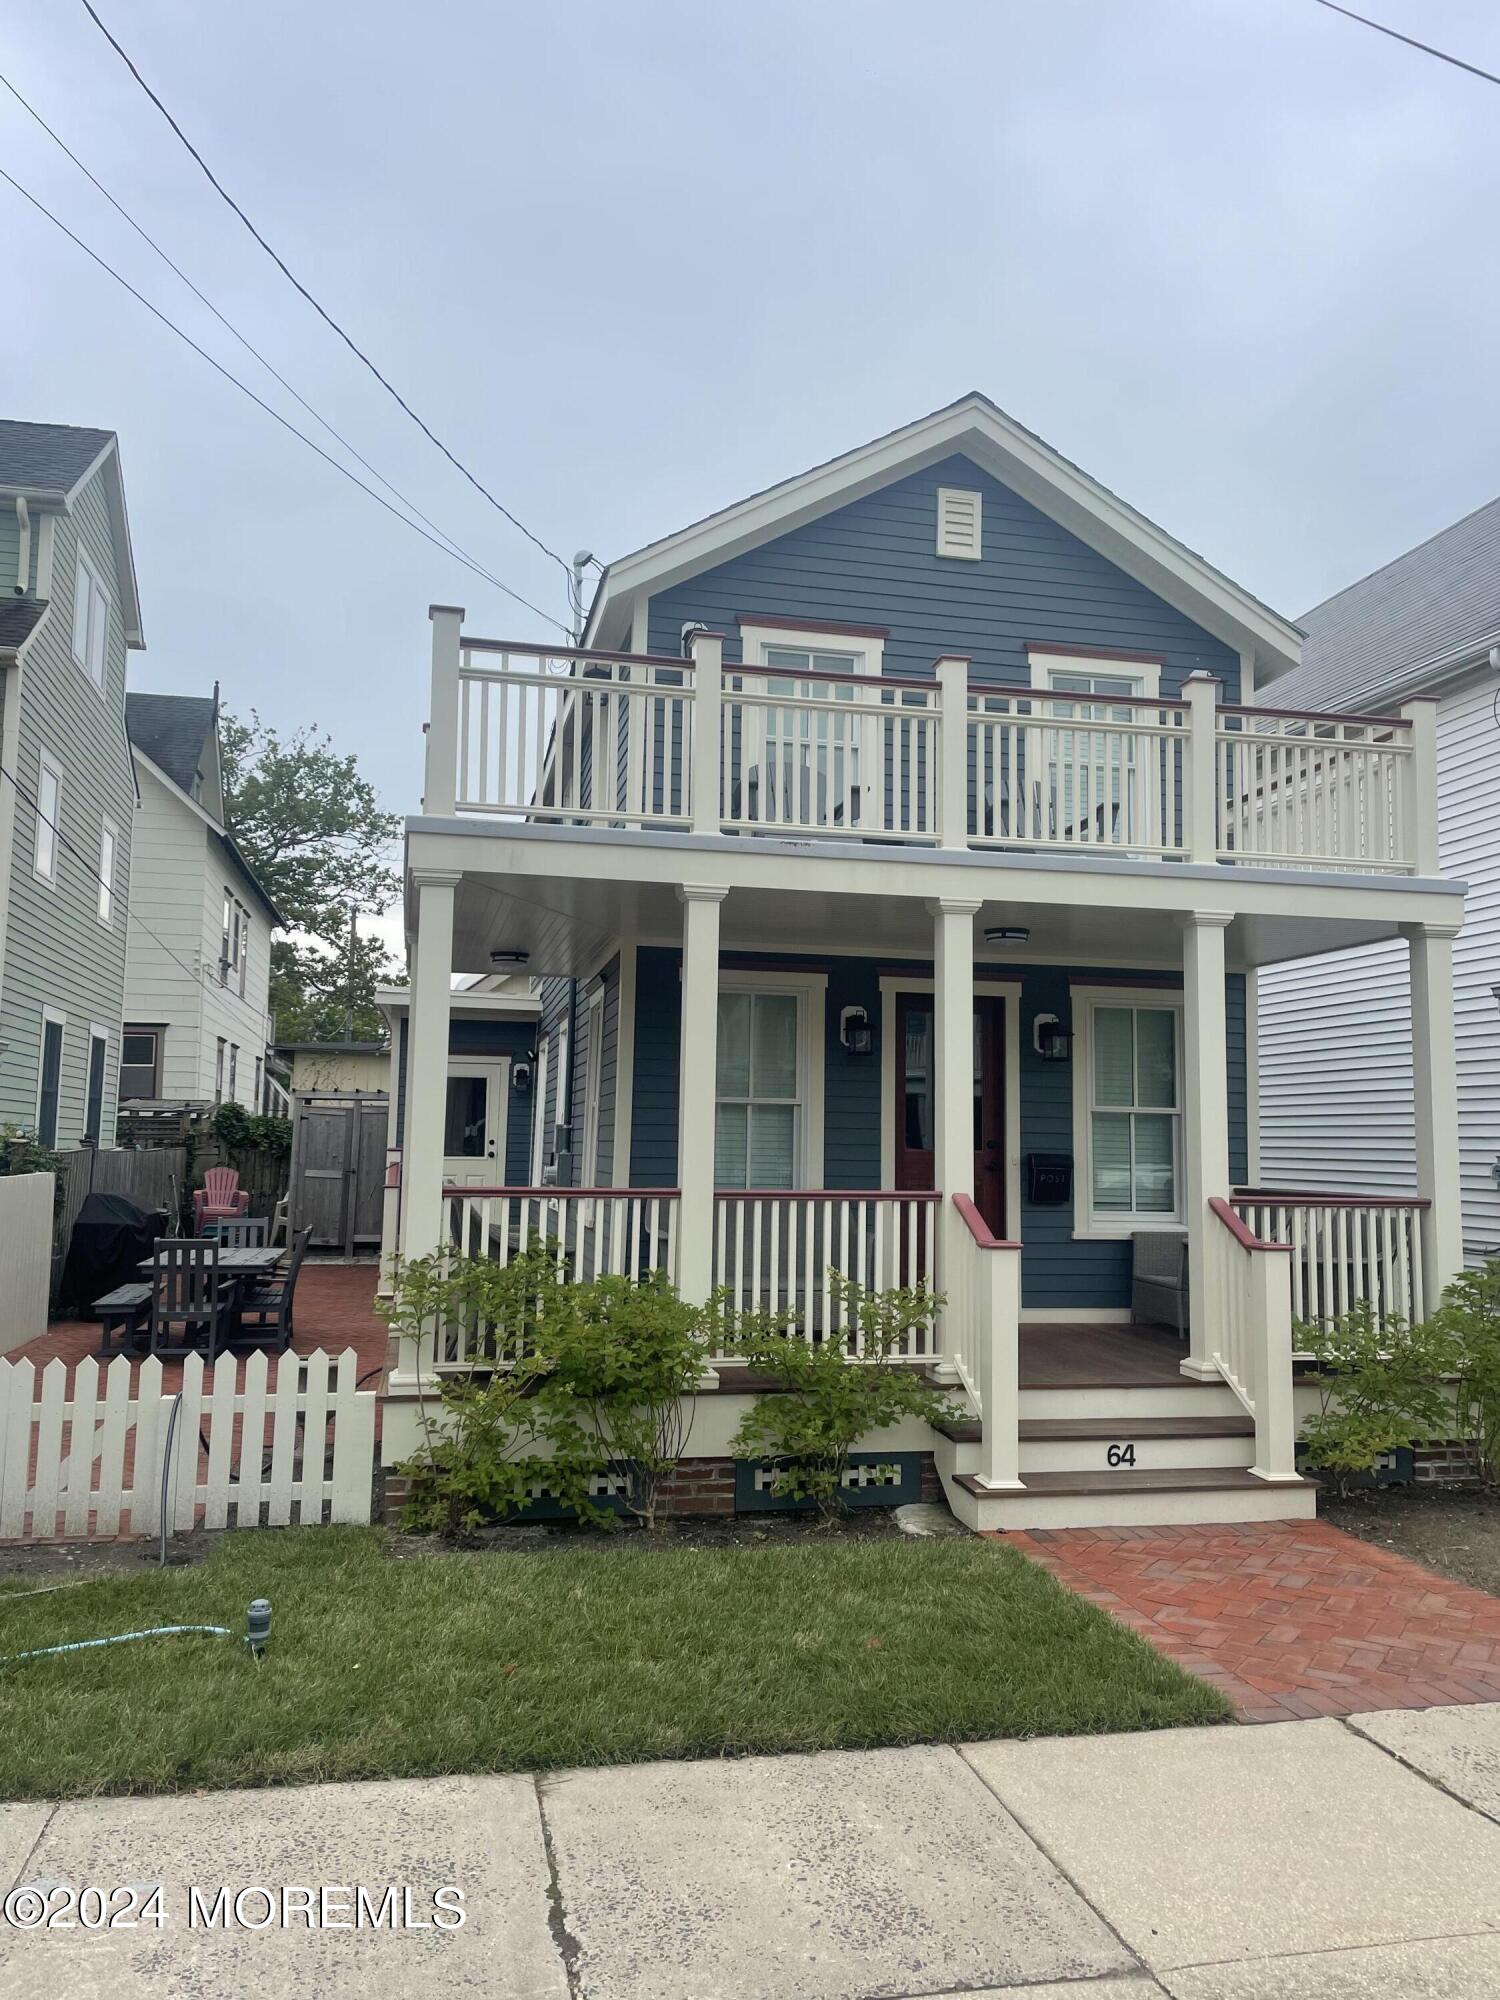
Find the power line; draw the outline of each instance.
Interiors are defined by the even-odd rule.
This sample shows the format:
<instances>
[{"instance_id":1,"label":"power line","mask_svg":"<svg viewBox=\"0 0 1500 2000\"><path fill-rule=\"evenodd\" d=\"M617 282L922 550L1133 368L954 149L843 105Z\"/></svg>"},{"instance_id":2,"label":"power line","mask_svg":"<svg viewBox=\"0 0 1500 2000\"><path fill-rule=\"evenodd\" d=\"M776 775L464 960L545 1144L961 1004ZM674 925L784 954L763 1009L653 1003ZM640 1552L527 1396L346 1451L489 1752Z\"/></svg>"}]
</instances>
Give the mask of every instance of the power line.
<instances>
[{"instance_id":1,"label":"power line","mask_svg":"<svg viewBox=\"0 0 1500 2000\"><path fill-rule=\"evenodd\" d=\"M219 322L272 377L346 451L417 518L436 533L467 561L473 559L405 494L389 480L303 396L205 294L70 147L4 73L0 71L0 83L119 214Z\"/></svg>"},{"instance_id":2,"label":"power line","mask_svg":"<svg viewBox=\"0 0 1500 2000\"><path fill-rule=\"evenodd\" d=\"M90 0L81 0L86 11L215 190L281 272L432 443L484 498L533 544L569 573L569 564L534 533L479 480L412 407L352 337L301 282L215 175L206 161L101 18Z\"/></svg>"},{"instance_id":3,"label":"power line","mask_svg":"<svg viewBox=\"0 0 1500 2000\"><path fill-rule=\"evenodd\" d=\"M1500 76L1479 67L1338 4L1336 0L1315 0L1321 5L1375 31L1489 82L1500 85Z\"/></svg>"},{"instance_id":4,"label":"power line","mask_svg":"<svg viewBox=\"0 0 1500 2000\"><path fill-rule=\"evenodd\" d=\"M394 517L451 559L461 560L468 569L571 638L569 628L493 575L479 563L438 538L402 512L299 429L192 338L76 234L2 166L0 177L190 348L269 416Z\"/></svg>"}]
</instances>

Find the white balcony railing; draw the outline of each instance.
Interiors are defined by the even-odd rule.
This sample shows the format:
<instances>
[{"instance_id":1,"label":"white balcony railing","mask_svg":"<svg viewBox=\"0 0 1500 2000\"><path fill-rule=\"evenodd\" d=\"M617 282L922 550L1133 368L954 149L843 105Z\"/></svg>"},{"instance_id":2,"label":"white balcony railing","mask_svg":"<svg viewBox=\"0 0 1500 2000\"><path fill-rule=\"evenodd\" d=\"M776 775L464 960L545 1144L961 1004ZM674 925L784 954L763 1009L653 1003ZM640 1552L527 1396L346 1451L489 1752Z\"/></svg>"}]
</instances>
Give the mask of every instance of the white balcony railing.
<instances>
[{"instance_id":1,"label":"white balcony railing","mask_svg":"<svg viewBox=\"0 0 1500 2000\"><path fill-rule=\"evenodd\" d=\"M1236 1191L1231 1205L1255 1236L1291 1249L1291 1310L1295 1319L1308 1324L1332 1321L1363 1301L1370 1304L1376 1327L1413 1323L1424 1315L1424 1283L1421 1220L1431 1203L1414 1197L1397 1199L1257 1189Z\"/></svg>"},{"instance_id":2,"label":"white balcony railing","mask_svg":"<svg viewBox=\"0 0 1500 2000\"><path fill-rule=\"evenodd\" d=\"M1216 706L1217 681L1193 675L1175 699L1089 699L986 682L960 657L940 659L930 680L724 665L718 636L699 635L690 661L466 638L457 613L436 611L425 803L428 813L474 812L537 822L755 835L835 837L1029 853L1093 854L1222 865L1437 874L1435 734L1430 706L1411 703L1397 717L1338 716Z\"/></svg>"}]
</instances>

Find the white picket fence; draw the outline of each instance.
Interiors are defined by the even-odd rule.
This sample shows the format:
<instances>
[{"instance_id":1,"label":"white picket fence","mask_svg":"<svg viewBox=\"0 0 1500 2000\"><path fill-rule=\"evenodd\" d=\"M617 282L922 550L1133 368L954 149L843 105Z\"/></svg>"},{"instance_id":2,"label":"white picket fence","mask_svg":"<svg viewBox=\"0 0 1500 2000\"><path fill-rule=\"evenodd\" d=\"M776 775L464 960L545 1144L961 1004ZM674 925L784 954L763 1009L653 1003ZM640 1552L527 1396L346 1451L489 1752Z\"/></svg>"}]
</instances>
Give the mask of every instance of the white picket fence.
<instances>
[{"instance_id":1,"label":"white picket fence","mask_svg":"<svg viewBox=\"0 0 1500 2000\"><path fill-rule=\"evenodd\" d=\"M335 1357L319 1351L279 1356L270 1388L266 1353L220 1358L205 1391L203 1360L194 1354L183 1362L181 1391L163 1391L161 1361L118 1356L103 1369L92 1357L75 1366L70 1397L67 1364L54 1358L39 1373L31 1361L0 1363L0 1542L97 1539L157 1533L162 1525L163 1470L169 1531L370 1520L377 1395L357 1389L358 1358L351 1349Z\"/></svg>"}]
</instances>

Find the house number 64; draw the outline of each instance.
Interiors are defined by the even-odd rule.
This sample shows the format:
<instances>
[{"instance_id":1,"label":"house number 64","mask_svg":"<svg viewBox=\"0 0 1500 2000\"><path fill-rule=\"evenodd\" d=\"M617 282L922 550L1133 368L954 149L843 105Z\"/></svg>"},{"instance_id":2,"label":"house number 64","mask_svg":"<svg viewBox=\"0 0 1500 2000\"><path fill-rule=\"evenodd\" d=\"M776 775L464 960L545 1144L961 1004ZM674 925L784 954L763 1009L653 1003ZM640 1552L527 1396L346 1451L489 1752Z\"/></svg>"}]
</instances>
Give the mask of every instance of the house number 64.
<instances>
[{"instance_id":1,"label":"house number 64","mask_svg":"<svg viewBox=\"0 0 1500 2000\"><path fill-rule=\"evenodd\" d=\"M1127 1467L1134 1466L1136 1459L1135 1447L1133 1443L1116 1443L1109 1446L1107 1452L1107 1464L1111 1467Z\"/></svg>"}]
</instances>

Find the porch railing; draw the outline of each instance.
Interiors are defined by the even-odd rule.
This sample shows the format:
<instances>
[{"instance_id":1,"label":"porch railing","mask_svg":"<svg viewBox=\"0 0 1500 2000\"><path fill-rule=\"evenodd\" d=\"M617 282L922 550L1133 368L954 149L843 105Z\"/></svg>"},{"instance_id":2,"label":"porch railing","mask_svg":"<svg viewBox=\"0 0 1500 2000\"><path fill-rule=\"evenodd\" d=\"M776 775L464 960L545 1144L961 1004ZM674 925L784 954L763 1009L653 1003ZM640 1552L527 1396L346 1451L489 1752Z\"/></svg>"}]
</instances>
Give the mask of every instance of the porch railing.
<instances>
[{"instance_id":1,"label":"porch railing","mask_svg":"<svg viewBox=\"0 0 1500 2000\"><path fill-rule=\"evenodd\" d=\"M714 1286L727 1292L732 1307L748 1312L767 1311L787 1317L789 1334L810 1342L839 1341L853 1360L863 1351L858 1323L835 1293L830 1274L837 1273L871 1291L935 1283L938 1194L923 1192L842 1192L720 1191L715 1195L713 1262ZM932 1355L935 1345L934 1326L929 1321L913 1330L903 1352L912 1360Z\"/></svg>"},{"instance_id":2,"label":"porch railing","mask_svg":"<svg viewBox=\"0 0 1500 2000\"><path fill-rule=\"evenodd\" d=\"M1224 1197L1209 1198L1209 1220L1204 1236L1207 1300L1210 1314L1209 1351L1214 1364L1256 1424L1254 1472L1270 1481L1295 1479L1296 1418L1294 1404L1291 1296L1288 1278L1289 1246L1266 1242L1254 1234Z\"/></svg>"},{"instance_id":3,"label":"porch railing","mask_svg":"<svg viewBox=\"0 0 1500 2000\"><path fill-rule=\"evenodd\" d=\"M970 1197L959 1193L951 1197L959 1224L951 1231L942 1335L943 1359L953 1367L982 1420L978 1477L986 1487L1013 1488L1019 1485L1019 1342L1021 1245L995 1238Z\"/></svg>"},{"instance_id":4,"label":"porch railing","mask_svg":"<svg viewBox=\"0 0 1500 2000\"><path fill-rule=\"evenodd\" d=\"M1424 1316L1424 1284L1421 1221L1431 1202L1417 1197L1388 1198L1264 1189L1240 1189L1232 1197L1232 1207L1255 1236L1291 1249L1291 1308L1294 1319L1307 1323L1329 1322L1365 1300L1370 1304L1376 1327L1413 1322Z\"/></svg>"},{"instance_id":5,"label":"porch railing","mask_svg":"<svg viewBox=\"0 0 1500 2000\"><path fill-rule=\"evenodd\" d=\"M872 676L724 662L718 635L696 638L691 660L485 640L461 634L458 613L436 611L425 809L587 825L896 841L1021 852L1093 853L1208 864L1428 873L1437 872L1435 727L1415 703L1396 716L1316 714L1216 704L1217 682L1193 675L1176 698L1087 697L986 681L962 657L944 656L929 677Z\"/></svg>"}]
</instances>

